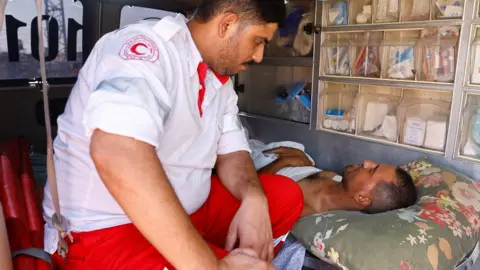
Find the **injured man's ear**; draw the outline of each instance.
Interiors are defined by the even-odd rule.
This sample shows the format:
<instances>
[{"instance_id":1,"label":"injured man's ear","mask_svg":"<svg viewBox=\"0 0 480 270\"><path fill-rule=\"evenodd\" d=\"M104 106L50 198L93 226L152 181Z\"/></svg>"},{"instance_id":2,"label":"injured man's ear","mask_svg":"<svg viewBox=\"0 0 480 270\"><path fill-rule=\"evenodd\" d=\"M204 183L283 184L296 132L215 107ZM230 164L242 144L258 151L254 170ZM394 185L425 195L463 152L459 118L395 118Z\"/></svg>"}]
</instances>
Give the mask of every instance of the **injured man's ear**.
<instances>
[{"instance_id":1,"label":"injured man's ear","mask_svg":"<svg viewBox=\"0 0 480 270\"><path fill-rule=\"evenodd\" d=\"M417 197L417 193L412 178L408 173L397 167L383 164L378 164L372 161L366 160L363 164L353 165L345 167L342 180L338 181L339 176L333 172L322 171L297 181L304 195L304 208L302 216L318 213L337 210L358 211L371 214L379 213L408 207L416 203ZM292 149L288 162L282 161L282 155L278 155L278 160L265 168L259 171L261 173L276 173L284 167L292 166L292 155L305 160L304 153L300 151Z\"/></svg>"}]
</instances>

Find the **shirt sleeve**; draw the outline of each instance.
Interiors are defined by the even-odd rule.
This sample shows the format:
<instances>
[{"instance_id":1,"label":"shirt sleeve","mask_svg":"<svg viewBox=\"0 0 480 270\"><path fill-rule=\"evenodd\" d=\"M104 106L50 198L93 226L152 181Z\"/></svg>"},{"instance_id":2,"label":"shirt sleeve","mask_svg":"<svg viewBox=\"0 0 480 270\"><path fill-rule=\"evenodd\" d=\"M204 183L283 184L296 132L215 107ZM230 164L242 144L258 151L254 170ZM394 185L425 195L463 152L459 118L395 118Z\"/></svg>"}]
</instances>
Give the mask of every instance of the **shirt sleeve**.
<instances>
[{"instance_id":1,"label":"shirt sleeve","mask_svg":"<svg viewBox=\"0 0 480 270\"><path fill-rule=\"evenodd\" d=\"M149 32L139 35L138 31L121 30L102 39L96 46L94 58L97 66L95 68L91 67L87 74L92 74L92 92L89 96L84 114L83 121L87 136L90 137L95 129L100 129L106 132L137 139L158 148L159 136L163 131L163 126L171 107L169 92L165 89L164 78L165 62L159 59L165 59L169 55L161 55L162 46L161 41L154 39ZM148 46L151 54L153 48L157 54L151 57L137 58L131 54L132 46L140 43L142 47ZM126 51L131 55L122 55Z\"/></svg>"},{"instance_id":2,"label":"shirt sleeve","mask_svg":"<svg viewBox=\"0 0 480 270\"><path fill-rule=\"evenodd\" d=\"M245 132L238 115L239 110L237 105L238 97L234 90L232 83L229 81L226 86L229 88L229 93L221 127L221 135L218 143L218 147L217 154L222 155L238 151L246 151L252 153L248 143Z\"/></svg>"}]
</instances>

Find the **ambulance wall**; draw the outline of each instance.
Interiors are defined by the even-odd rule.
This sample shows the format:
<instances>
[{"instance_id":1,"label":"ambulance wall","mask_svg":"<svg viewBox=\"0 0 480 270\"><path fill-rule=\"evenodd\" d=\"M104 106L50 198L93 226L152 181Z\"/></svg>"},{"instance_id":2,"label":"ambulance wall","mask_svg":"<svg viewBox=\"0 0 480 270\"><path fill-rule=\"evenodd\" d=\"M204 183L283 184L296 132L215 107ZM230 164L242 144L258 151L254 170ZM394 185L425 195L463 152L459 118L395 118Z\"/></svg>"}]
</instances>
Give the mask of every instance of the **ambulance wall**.
<instances>
[{"instance_id":1,"label":"ambulance wall","mask_svg":"<svg viewBox=\"0 0 480 270\"><path fill-rule=\"evenodd\" d=\"M461 161L449 160L442 156L432 155L391 146L380 144L319 131L310 131L307 126L302 126L295 124L281 123L261 119L243 118L247 125L253 132L252 136L266 142L289 140L299 142L305 145L307 151L314 159L318 168L340 172L342 172L343 167L350 164L357 164L362 162L366 159L372 160L378 162L399 165L415 159L427 156L431 161L448 167L466 175L480 182L480 166L472 163Z\"/></svg>"},{"instance_id":2,"label":"ambulance wall","mask_svg":"<svg viewBox=\"0 0 480 270\"><path fill-rule=\"evenodd\" d=\"M343 167L350 164L358 164L367 159L379 162L399 165L426 156L433 162L446 166L475 179L480 181L480 165L464 161L455 160L439 155L435 155L386 145L309 129L308 125L300 124L287 121L258 118L250 115L249 117L242 117L242 121L250 128L252 136L266 142L289 140L299 142L304 144L308 153L314 158L319 168L338 172L342 172ZM273 111L270 107L275 106L273 102L260 98L250 98L253 97L270 97L275 95L275 87L282 82L262 78L269 78L274 77L272 68L268 66L254 66L241 76L245 85L245 93L239 93L239 104L240 110L252 108L267 108L265 112Z\"/></svg>"},{"instance_id":3,"label":"ambulance wall","mask_svg":"<svg viewBox=\"0 0 480 270\"><path fill-rule=\"evenodd\" d=\"M34 152L44 153L46 146L46 134L45 128L42 124L38 123L37 118L43 119L43 111L39 110L42 106L42 93L39 89L33 88L3 88L0 92L0 140L13 136L21 136L26 138L33 146ZM71 86L57 86L51 88L49 92L50 99L55 107L55 100L61 100L67 98L71 90ZM54 136L56 135L56 123L53 118L51 123L55 124L53 128ZM41 115L36 115L38 111Z\"/></svg>"},{"instance_id":4,"label":"ambulance wall","mask_svg":"<svg viewBox=\"0 0 480 270\"><path fill-rule=\"evenodd\" d=\"M307 125L246 117L241 118L252 132L251 136L266 142L289 140L300 142L306 146L307 152L313 156L319 168L341 172L345 165L358 163L366 159L393 164L401 164L417 158L427 156L434 162L447 166L475 179L480 181L480 166L469 162L452 160L439 155L430 155L420 152L370 142L309 129ZM0 93L0 140L12 136L22 136L28 139L36 152L44 153L46 144L45 127L37 122L36 108L42 99L42 94L38 89L30 88L16 88L14 89L3 89ZM248 81L243 81L246 85L246 91L254 91L254 94L271 96L272 89L267 87L262 88L262 84L269 81L256 80L255 86ZM70 92L71 86L52 87L49 94L51 100L67 98ZM239 99L240 103L244 102L244 93L239 93ZM54 126L54 137L56 132L56 126Z\"/></svg>"}]
</instances>

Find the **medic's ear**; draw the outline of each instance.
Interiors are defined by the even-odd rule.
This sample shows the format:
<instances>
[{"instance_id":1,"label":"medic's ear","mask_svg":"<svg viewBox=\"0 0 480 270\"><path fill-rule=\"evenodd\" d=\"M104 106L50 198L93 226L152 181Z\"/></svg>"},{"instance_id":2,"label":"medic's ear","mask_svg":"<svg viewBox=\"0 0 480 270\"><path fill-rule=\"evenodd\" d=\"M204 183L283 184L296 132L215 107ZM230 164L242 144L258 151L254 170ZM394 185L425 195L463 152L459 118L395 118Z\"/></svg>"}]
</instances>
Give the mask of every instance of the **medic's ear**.
<instances>
[{"instance_id":1,"label":"medic's ear","mask_svg":"<svg viewBox=\"0 0 480 270\"><path fill-rule=\"evenodd\" d=\"M356 202L358 204L365 208L370 206L372 202L371 197L368 195L361 193L354 195L354 199Z\"/></svg>"},{"instance_id":2,"label":"medic's ear","mask_svg":"<svg viewBox=\"0 0 480 270\"><path fill-rule=\"evenodd\" d=\"M239 17L237 14L231 13L226 13L221 17L219 27L219 36L222 38L226 37L229 30L231 31L232 28L235 27L235 23L238 21Z\"/></svg>"}]
</instances>

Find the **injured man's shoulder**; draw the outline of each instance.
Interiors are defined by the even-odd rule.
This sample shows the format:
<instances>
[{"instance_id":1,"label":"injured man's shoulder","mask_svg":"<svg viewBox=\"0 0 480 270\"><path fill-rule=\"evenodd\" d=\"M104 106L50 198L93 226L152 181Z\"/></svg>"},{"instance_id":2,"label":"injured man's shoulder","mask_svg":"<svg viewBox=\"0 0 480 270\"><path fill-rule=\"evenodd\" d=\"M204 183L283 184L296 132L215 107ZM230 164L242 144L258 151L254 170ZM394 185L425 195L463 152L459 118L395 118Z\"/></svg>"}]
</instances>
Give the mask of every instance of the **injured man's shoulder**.
<instances>
[{"instance_id":1,"label":"injured man's shoulder","mask_svg":"<svg viewBox=\"0 0 480 270\"><path fill-rule=\"evenodd\" d=\"M275 154L276 159L258 170L259 173L280 174L291 177L281 171L286 169L297 168L298 172L302 168L306 169L305 177L297 177L302 174L297 172L294 180L299 185L304 196L304 207L302 216L336 210L357 211L372 214L408 207L416 203L417 197L416 189L410 175L399 167L385 164L380 164L367 160L361 164L344 167L343 177L334 172L322 171L313 167L313 163L308 156L300 149L285 147L279 147L265 152L268 154Z\"/></svg>"}]
</instances>

